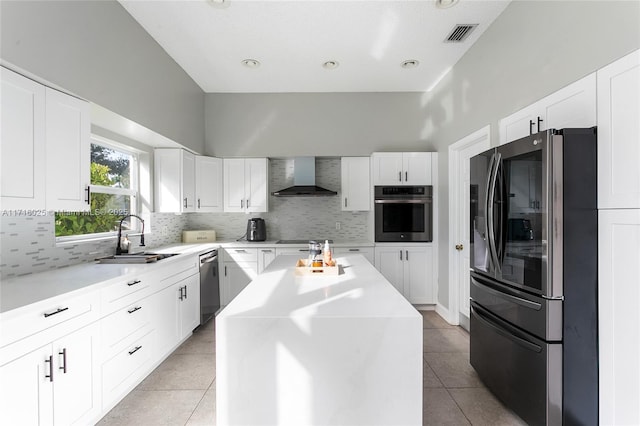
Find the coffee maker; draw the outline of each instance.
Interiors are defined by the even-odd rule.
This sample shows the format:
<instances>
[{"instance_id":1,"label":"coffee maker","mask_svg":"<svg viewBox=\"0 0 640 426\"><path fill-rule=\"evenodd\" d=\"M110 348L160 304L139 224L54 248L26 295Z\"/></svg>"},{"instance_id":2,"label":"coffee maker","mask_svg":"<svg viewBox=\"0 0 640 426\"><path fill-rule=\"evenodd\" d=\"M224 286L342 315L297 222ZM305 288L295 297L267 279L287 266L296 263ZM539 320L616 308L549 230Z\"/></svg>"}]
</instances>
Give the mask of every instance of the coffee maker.
<instances>
[{"instance_id":1,"label":"coffee maker","mask_svg":"<svg viewBox=\"0 0 640 426\"><path fill-rule=\"evenodd\" d=\"M246 237L247 241L266 241L266 225L264 219L260 218L252 218L248 220L247 227Z\"/></svg>"}]
</instances>

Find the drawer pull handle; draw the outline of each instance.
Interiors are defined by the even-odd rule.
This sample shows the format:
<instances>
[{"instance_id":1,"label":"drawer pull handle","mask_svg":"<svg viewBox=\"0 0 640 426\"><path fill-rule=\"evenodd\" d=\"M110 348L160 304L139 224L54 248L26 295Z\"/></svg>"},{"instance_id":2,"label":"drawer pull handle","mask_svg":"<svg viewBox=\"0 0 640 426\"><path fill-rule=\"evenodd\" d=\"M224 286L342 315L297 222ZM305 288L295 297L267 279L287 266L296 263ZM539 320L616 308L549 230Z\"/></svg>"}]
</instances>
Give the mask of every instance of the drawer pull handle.
<instances>
[{"instance_id":1,"label":"drawer pull handle","mask_svg":"<svg viewBox=\"0 0 640 426\"><path fill-rule=\"evenodd\" d=\"M46 318L54 315L65 311L69 309L70 308L66 307L64 308L59 308L55 311L54 312L44 313L44 317Z\"/></svg>"},{"instance_id":2,"label":"drawer pull handle","mask_svg":"<svg viewBox=\"0 0 640 426\"><path fill-rule=\"evenodd\" d=\"M356 248L352 248L348 250L351 252L358 252L361 250Z\"/></svg>"},{"instance_id":3,"label":"drawer pull handle","mask_svg":"<svg viewBox=\"0 0 640 426\"><path fill-rule=\"evenodd\" d=\"M270 253L274 251L273 250L267 249L263 249L262 252L266 253Z\"/></svg>"},{"instance_id":4,"label":"drawer pull handle","mask_svg":"<svg viewBox=\"0 0 640 426\"><path fill-rule=\"evenodd\" d=\"M59 355L62 355L62 366L58 368L63 371L64 374L68 373L67 372L67 365L66 348L64 348L60 353L59 351Z\"/></svg>"},{"instance_id":5,"label":"drawer pull handle","mask_svg":"<svg viewBox=\"0 0 640 426\"><path fill-rule=\"evenodd\" d=\"M127 283L128 286L132 286L141 282L141 280L135 280Z\"/></svg>"},{"instance_id":6,"label":"drawer pull handle","mask_svg":"<svg viewBox=\"0 0 640 426\"><path fill-rule=\"evenodd\" d=\"M137 306L130 310L128 310L128 313L131 314L143 308L141 306Z\"/></svg>"},{"instance_id":7,"label":"drawer pull handle","mask_svg":"<svg viewBox=\"0 0 640 426\"><path fill-rule=\"evenodd\" d=\"M238 253L247 253L247 251L243 249L236 249L235 252Z\"/></svg>"},{"instance_id":8,"label":"drawer pull handle","mask_svg":"<svg viewBox=\"0 0 640 426\"><path fill-rule=\"evenodd\" d=\"M50 382L53 382L53 356L51 355L47 358L49 359L45 359L45 363L49 363L49 373L47 376L45 373L45 378L48 378Z\"/></svg>"},{"instance_id":9,"label":"drawer pull handle","mask_svg":"<svg viewBox=\"0 0 640 426\"><path fill-rule=\"evenodd\" d=\"M129 355L133 355L136 352L142 348L141 344L140 346L136 346L133 350L129 351L128 350Z\"/></svg>"}]
</instances>

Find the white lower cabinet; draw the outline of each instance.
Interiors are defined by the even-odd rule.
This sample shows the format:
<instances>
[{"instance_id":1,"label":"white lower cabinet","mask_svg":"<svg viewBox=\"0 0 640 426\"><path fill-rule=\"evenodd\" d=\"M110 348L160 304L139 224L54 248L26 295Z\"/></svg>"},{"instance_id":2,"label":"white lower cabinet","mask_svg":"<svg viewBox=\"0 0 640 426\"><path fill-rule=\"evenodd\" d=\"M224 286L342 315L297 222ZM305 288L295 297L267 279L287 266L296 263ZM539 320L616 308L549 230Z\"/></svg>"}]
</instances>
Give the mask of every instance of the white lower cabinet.
<instances>
[{"instance_id":1,"label":"white lower cabinet","mask_svg":"<svg viewBox=\"0 0 640 426\"><path fill-rule=\"evenodd\" d=\"M271 247L267 248L262 248L258 249L258 258L257 273L259 274L275 259L276 255L276 251L275 247Z\"/></svg>"},{"instance_id":2,"label":"white lower cabinet","mask_svg":"<svg viewBox=\"0 0 640 426\"><path fill-rule=\"evenodd\" d=\"M259 254L259 249L255 248L231 248L223 249L221 268L221 305L226 305L238 295L259 273L259 264L264 268L272 259L269 252Z\"/></svg>"},{"instance_id":3,"label":"white lower cabinet","mask_svg":"<svg viewBox=\"0 0 640 426\"><path fill-rule=\"evenodd\" d=\"M89 423L99 415L101 410L98 369L99 337L99 328L97 323L93 323L9 362L0 367L0 424L7 425L21 424L40 425L80 425Z\"/></svg>"},{"instance_id":4,"label":"white lower cabinet","mask_svg":"<svg viewBox=\"0 0 640 426\"><path fill-rule=\"evenodd\" d=\"M413 304L436 304L436 298L434 250L432 245L397 245L381 246L375 245L375 266L389 282Z\"/></svg>"},{"instance_id":5,"label":"white lower cabinet","mask_svg":"<svg viewBox=\"0 0 640 426\"><path fill-rule=\"evenodd\" d=\"M338 257L347 254L360 254L364 256L371 264L375 264L374 253L374 247L336 247L332 249L332 257Z\"/></svg>"},{"instance_id":6,"label":"white lower cabinet","mask_svg":"<svg viewBox=\"0 0 640 426\"><path fill-rule=\"evenodd\" d=\"M640 304L640 275L638 267L640 263L640 209L599 210L598 287L599 369L599 405L600 425L640 425L640 316L638 308Z\"/></svg>"}]
</instances>

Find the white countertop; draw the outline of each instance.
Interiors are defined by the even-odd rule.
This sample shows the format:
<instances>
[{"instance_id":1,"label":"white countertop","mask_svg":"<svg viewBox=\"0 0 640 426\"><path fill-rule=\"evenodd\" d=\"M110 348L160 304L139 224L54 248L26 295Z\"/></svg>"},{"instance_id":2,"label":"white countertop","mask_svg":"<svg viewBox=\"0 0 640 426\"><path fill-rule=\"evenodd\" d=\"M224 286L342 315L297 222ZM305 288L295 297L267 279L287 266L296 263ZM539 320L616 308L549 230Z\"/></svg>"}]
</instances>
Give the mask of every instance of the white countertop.
<instances>
[{"instance_id":1,"label":"white countertop","mask_svg":"<svg viewBox=\"0 0 640 426\"><path fill-rule=\"evenodd\" d=\"M97 285L107 285L112 282L152 271L155 267L184 259L181 255L167 258L160 261L144 264L111 264L85 263L57 269L46 272L21 276L4 280L0 284L0 313L4 313L18 308L66 294L80 294L85 291L91 290ZM218 247L220 244L178 244L154 249L148 251L156 253L179 253L183 255L196 255Z\"/></svg>"},{"instance_id":2,"label":"white countertop","mask_svg":"<svg viewBox=\"0 0 640 426\"><path fill-rule=\"evenodd\" d=\"M218 318L243 317L380 317L405 317L420 316L415 308L361 255L353 254L335 258L342 269L340 275L316 276L296 275L294 266L299 256L295 255L280 255L258 276L227 306L218 314Z\"/></svg>"}]
</instances>

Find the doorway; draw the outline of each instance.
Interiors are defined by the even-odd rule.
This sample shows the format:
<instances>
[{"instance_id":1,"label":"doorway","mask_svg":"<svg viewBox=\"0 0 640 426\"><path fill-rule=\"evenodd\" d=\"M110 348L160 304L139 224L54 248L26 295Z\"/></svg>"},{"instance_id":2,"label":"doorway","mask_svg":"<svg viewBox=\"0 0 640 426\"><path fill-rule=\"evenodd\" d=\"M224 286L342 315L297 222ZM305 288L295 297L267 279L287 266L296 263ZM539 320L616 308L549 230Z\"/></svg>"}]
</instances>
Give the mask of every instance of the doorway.
<instances>
[{"instance_id":1,"label":"doorway","mask_svg":"<svg viewBox=\"0 0 640 426\"><path fill-rule=\"evenodd\" d=\"M458 324L469 330L469 297L470 227L470 220L471 196L469 159L474 156L490 148L490 125L487 126L459 140L448 148L449 186L450 190L449 199L449 242L448 246L449 256L449 320L454 324Z\"/></svg>"}]
</instances>

